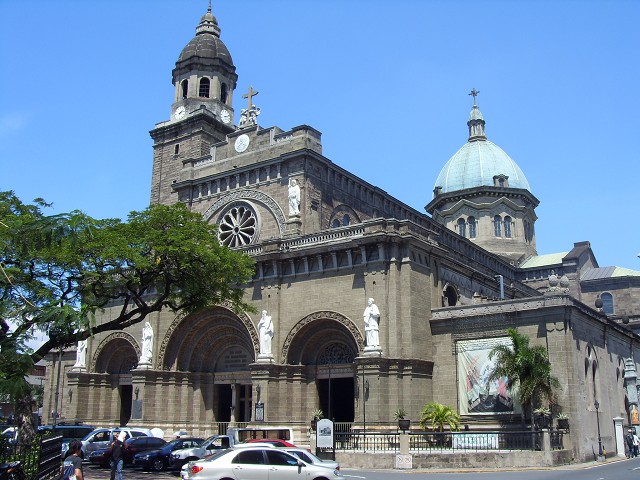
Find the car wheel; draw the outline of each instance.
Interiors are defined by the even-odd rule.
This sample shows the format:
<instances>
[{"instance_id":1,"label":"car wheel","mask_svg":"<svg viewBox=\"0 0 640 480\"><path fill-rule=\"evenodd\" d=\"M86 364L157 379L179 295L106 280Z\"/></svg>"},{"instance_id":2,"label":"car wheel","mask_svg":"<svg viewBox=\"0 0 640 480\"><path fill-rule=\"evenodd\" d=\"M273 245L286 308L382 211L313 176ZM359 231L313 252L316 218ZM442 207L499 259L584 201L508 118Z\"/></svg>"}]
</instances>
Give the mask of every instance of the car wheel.
<instances>
[{"instance_id":1,"label":"car wheel","mask_svg":"<svg viewBox=\"0 0 640 480\"><path fill-rule=\"evenodd\" d=\"M151 466L154 471L161 471L165 468L164 461L161 459L159 458L154 460L153 461L151 465Z\"/></svg>"}]
</instances>

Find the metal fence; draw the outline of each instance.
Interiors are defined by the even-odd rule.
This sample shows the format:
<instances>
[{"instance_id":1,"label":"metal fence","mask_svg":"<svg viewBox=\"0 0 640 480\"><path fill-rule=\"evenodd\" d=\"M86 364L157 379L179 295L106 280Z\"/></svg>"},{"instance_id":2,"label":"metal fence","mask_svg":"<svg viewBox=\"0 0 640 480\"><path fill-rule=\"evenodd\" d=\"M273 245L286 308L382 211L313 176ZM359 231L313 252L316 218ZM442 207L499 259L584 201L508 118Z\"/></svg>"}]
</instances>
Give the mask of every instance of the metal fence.
<instances>
[{"instance_id":1,"label":"metal fence","mask_svg":"<svg viewBox=\"0 0 640 480\"><path fill-rule=\"evenodd\" d=\"M0 443L0 463L9 463L15 461L20 461L27 479L32 480L52 480L60 477L61 456L61 449L62 437L60 436L43 438L37 434L32 443L24 445L7 442Z\"/></svg>"},{"instance_id":2,"label":"metal fence","mask_svg":"<svg viewBox=\"0 0 640 480\"><path fill-rule=\"evenodd\" d=\"M468 431L450 432L411 431L407 434L409 438L409 451L429 453L441 451L455 452L462 451L468 452L489 451L536 450L542 450L542 431L494 431L472 432ZM337 431L334 435L336 451L398 452L400 448L400 434L396 432L365 432L353 430L348 432L341 432ZM562 432L554 431L551 435L551 449L562 449Z\"/></svg>"}]
</instances>

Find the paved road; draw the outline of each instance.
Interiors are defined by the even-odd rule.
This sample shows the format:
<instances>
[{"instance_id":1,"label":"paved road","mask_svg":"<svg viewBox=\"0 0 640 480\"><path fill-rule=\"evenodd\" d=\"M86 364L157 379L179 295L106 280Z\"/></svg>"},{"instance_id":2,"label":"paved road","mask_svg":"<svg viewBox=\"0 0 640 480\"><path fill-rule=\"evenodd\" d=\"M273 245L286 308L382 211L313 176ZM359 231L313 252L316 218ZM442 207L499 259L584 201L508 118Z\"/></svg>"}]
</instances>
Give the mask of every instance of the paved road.
<instances>
[{"instance_id":1,"label":"paved road","mask_svg":"<svg viewBox=\"0 0 640 480\"><path fill-rule=\"evenodd\" d=\"M144 472L139 469L134 469L126 466L123 473L123 480L152 480L154 479L179 480L179 471L155 472ZM84 464L83 468L86 480L110 480L110 471L111 470L90 465Z\"/></svg>"}]
</instances>

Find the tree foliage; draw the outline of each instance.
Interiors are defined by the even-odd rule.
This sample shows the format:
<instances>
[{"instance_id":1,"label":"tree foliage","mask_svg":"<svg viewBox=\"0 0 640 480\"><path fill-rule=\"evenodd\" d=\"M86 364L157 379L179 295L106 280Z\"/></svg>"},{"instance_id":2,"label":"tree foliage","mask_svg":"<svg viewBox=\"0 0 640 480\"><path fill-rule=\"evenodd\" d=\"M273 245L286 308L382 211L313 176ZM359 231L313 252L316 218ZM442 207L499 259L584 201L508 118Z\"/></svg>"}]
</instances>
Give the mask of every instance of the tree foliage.
<instances>
[{"instance_id":1,"label":"tree foliage","mask_svg":"<svg viewBox=\"0 0 640 480\"><path fill-rule=\"evenodd\" d=\"M420 425L425 429L429 424L432 429L442 432L447 425L451 431L457 431L460 427L460 417L458 413L449 406L435 402L431 402L426 404L425 404L421 412Z\"/></svg>"},{"instance_id":2,"label":"tree foliage","mask_svg":"<svg viewBox=\"0 0 640 480\"><path fill-rule=\"evenodd\" d=\"M215 226L209 224L198 214L189 212L183 204L151 206L143 211L130 213L126 222L115 219L97 220L79 211L55 215L45 215L44 211L49 205L39 198L32 204L25 204L12 192L0 192L0 361L3 366L0 376L0 390L18 396L29 386L20 380L32 365L52 349L69 345L101 332L125 328L140 322L150 314L165 309L188 314L219 303L229 304L237 311L254 309L243 301L242 285L251 279L255 264L250 257L222 246L218 241ZM95 314L108 305L119 305L118 315L97 324ZM25 345L35 335L43 333L49 338L35 351L29 351Z\"/></svg>"},{"instance_id":3,"label":"tree foliage","mask_svg":"<svg viewBox=\"0 0 640 480\"><path fill-rule=\"evenodd\" d=\"M495 368L489 377L489 381L495 381L506 376L508 388L517 388L520 402L523 408L532 408L544 400L552 403L555 398L555 389L560 388L560 382L553 374L547 351L544 346L529 346L529 337L519 333L515 328L508 328L507 333L513 345L497 345L489 353L489 359L495 358Z\"/></svg>"}]
</instances>

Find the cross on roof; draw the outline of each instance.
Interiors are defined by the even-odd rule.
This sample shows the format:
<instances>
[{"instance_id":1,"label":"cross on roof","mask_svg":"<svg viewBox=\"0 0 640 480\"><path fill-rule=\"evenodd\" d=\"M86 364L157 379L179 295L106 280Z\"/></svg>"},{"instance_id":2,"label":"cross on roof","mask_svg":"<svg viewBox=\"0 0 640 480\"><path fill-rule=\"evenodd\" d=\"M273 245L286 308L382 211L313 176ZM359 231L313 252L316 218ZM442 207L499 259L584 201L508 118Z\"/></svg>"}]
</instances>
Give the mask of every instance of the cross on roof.
<instances>
[{"instance_id":1,"label":"cross on roof","mask_svg":"<svg viewBox=\"0 0 640 480\"><path fill-rule=\"evenodd\" d=\"M476 106L476 98L480 91L477 91L474 87L471 92L468 94L471 96L473 96L474 100L474 106Z\"/></svg>"},{"instance_id":2,"label":"cross on roof","mask_svg":"<svg viewBox=\"0 0 640 480\"><path fill-rule=\"evenodd\" d=\"M253 91L252 86L249 86L249 91L241 97L244 98L248 98L247 111L251 111L253 103L252 101L252 97L257 95L260 92L256 91Z\"/></svg>"}]
</instances>

